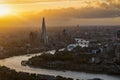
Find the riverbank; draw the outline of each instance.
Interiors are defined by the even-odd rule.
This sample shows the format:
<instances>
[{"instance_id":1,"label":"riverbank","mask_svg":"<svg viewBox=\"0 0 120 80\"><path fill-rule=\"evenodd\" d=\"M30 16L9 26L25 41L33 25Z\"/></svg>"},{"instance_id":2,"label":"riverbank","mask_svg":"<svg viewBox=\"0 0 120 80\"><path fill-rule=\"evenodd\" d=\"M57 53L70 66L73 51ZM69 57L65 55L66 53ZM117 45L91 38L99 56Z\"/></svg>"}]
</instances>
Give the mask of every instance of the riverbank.
<instances>
[{"instance_id":1,"label":"riverbank","mask_svg":"<svg viewBox=\"0 0 120 80\"><path fill-rule=\"evenodd\" d=\"M73 78L74 80L77 79L82 80L86 80L90 79L97 78L105 80L119 80L120 78L118 75L112 75L102 74L88 73L83 72L71 71L66 71L54 70L39 68L26 66L22 66L21 63L22 61L26 61L32 57L37 55L41 55L41 53L37 53L39 54L32 54L28 55L20 56L13 57L1 60L0 61L0 65L5 66L9 68L17 71L18 72L23 72L31 74L38 74L51 75L56 76L60 75L60 76Z\"/></svg>"},{"instance_id":2,"label":"riverbank","mask_svg":"<svg viewBox=\"0 0 120 80\"><path fill-rule=\"evenodd\" d=\"M33 74L22 72L17 72L14 70L8 68L4 66L0 66L0 80L75 80L73 78L69 78L60 76L55 76L47 75L37 74ZM86 79L89 80L103 80L99 78L95 78L93 79ZM85 80L83 79L75 79L78 80Z\"/></svg>"},{"instance_id":3,"label":"riverbank","mask_svg":"<svg viewBox=\"0 0 120 80\"><path fill-rule=\"evenodd\" d=\"M17 72L14 70L8 68L4 66L0 66L0 80L74 80L71 78L67 78L59 76L54 77L56 76L45 75L37 74L32 74L21 72Z\"/></svg>"},{"instance_id":4,"label":"riverbank","mask_svg":"<svg viewBox=\"0 0 120 80\"><path fill-rule=\"evenodd\" d=\"M4 59L16 56L20 56L30 54L36 54L34 53L38 54L36 53L42 53L50 50L52 49L47 49L49 50L38 50L30 51L29 54L26 50L22 51L22 50L14 52L10 52L4 53L4 54L0 56L0 60L3 59Z\"/></svg>"},{"instance_id":5,"label":"riverbank","mask_svg":"<svg viewBox=\"0 0 120 80\"><path fill-rule=\"evenodd\" d=\"M54 76L44 75L28 74L30 73L17 72L14 70L8 68L4 66L0 66L0 80L47 80L52 79L53 80L56 78Z\"/></svg>"},{"instance_id":6,"label":"riverbank","mask_svg":"<svg viewBox=\"0 0 120 80\"><path fill-rule=\"evenodd\" d=\"M44 54L42 55L33 57L29 59L26 63L28 65L32 67L42 68L47 69L59 70L64 71L68 70L73 71L87 72L92 73L108 74L120 75L120 65L110 64L105 64L101 63L97 64L93 64L82 62L78 62L78 59L80 58L77 58L78 56L77 57L72 55L63 55L61 56L57 54L57 56L54 54Z\"/></svg>"},{"instance_id":7,"label":"riverbank","mask_svg":"<svg viewBox=\"0 0 120 80\"><path fill-rule=\"evenodd\" d=\"M81 64L81 66L79 66L79 68L77 68L75 67L76 65L72 67L69 64L67 67L64 67L64 68L63 67L48 67L48 65L45 64L44 66L42 65L41 66L32 65L32 64L26 64L29 65L30 67L33 67L33 68L51 69L51 70L56 70L56 71L64 71L64 72L69 70L69 71L86 72L86 73L95 73L95 74L109 74L109 75L120 75L120 72L119 71L110 71L110 70L104 70L108 68L103 68L103 67L101 67L102 65L101 66L96 66L96 65L86 65L86 64ZM59 64L54 66L58 66L58 65L60 66L64 66L64 65L60 65ZM88 67L88 66L90 66ZM73 65L74 65L74 64ZM95 67L94 66L95 66ZM101 68L100 67L101 67ZM99 69L98 69L99 68Z\"/></svg>"}]
</instances>

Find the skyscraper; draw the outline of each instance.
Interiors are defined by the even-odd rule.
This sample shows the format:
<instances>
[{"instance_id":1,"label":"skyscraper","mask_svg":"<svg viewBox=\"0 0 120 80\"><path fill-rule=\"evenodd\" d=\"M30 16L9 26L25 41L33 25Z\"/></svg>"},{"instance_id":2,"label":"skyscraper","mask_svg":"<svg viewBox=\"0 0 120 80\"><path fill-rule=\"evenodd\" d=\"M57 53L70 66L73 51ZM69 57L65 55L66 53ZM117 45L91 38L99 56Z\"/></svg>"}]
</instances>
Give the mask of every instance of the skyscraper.
<instances>
[{"instance_id":1,"label":"skyscraper","mask_svg":"<svg viewBox=\"0 0 120 80\"><path fill-rule=\"evenodd\" d=\"M38 34L35 30L34 32L30 32L29 35L29 39L31 40L29 40L32 47L39 46L39 41L38 43L39 38Z\"/></svg>"},{"instance_id":2,"label":"skyscraper","mask_svg":"<svg viewBox=\"0 0 120 80\"><path fill-rule=\"evenodd\" d=\"M45 18L43 18L42 25L42 29L41 38L43 43L46 44L48 43L48 38L46 30Z\"/></svg>"},{"instance_id":3,"label":"skyscraper","mask_svg":"<svg viewBox=\"0 0 120 80\"><path fill-rule=\"evenodd\" d=\"M117 34L117 42L119 42L120 44L120 30L118 30L116 36Z\"/></svg>"},{"instance_id":4,"label":"skyscraper","mask_svg":"<svg viewBox=\"0 0 120 80\"><path fill-rule=\"evenodd\" d=\"M120 30L118 31L117 32L117 40L116 49L115 52L116 50L115 54L117 58L117 60L120 60Z\"/></svg>"}]
</instances>

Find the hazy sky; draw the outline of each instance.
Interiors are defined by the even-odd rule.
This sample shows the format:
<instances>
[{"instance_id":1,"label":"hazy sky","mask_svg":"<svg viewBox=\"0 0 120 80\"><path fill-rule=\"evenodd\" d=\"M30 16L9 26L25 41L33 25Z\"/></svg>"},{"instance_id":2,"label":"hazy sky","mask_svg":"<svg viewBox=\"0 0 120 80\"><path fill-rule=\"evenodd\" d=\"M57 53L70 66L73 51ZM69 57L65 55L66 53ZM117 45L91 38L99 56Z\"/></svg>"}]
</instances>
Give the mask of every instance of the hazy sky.
<instances>
[{"instance_id":1,"label":"hazy sky","mask_svg":"<svg viewBox=\"0 0 120 80\"><path fill-rule=\"evenodd\" d=\"M4 23L12 24L10 25L14 26L18 26L19 23L19 26L36 26L41 25L41 19L43 16L46 17L47 25L50 26L55 26L78 25L76 24L83 25L120 25L120 0L0 0L0 5L3 5L12 9L12 13L8 16L4 18L0 18L0 22L3 22L1 23L0 24L3 26L8 26L8 25Z\"/></svg>"}]
</instances>

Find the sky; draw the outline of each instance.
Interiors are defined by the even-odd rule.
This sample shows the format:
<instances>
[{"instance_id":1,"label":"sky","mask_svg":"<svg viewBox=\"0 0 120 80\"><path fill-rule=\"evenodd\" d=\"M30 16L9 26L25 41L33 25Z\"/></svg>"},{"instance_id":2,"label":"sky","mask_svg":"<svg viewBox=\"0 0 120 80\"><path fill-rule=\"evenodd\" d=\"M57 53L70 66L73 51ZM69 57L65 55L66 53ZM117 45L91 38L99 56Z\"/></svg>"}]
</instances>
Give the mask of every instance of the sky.
<instances>
[{"instance_id":1,"label":"sky","mask_svg":"<svg viewBox=\"0 0 120 80\"><path fill-rule=\"evenodd\" d=\"M8 26L10 27L15 26L24 27L29 26L31 27L36 26L40 26L41 24L42 17L44 17L46 18L46 22L48 26L74 26L80 24L78 25L83 25L87 26L92 25L120 25L120 0L0 0L0 5L4 6L7 8L11 9L11 12L5 16L0 16L0 25L4 27L4 26Z\"/></svg>"}]
</instances>

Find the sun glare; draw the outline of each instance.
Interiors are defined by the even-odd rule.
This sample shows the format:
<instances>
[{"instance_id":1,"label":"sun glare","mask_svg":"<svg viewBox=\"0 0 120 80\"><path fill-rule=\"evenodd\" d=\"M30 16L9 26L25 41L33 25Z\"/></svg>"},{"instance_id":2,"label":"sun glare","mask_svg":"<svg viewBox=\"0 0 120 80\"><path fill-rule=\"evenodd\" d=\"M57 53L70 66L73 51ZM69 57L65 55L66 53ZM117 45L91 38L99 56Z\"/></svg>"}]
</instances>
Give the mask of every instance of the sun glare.
<instances>
[{"instance_id":1,"label":"sun glare","mask_svg":"<svg viewBox=\"0 0 120 80\"><path fill-rule=\"evenodd\" d=\"M0 6L0 16L5 16L11 14L12 12L11 8L7 6L1 5Z\"/></svg>"}]
</instances>

